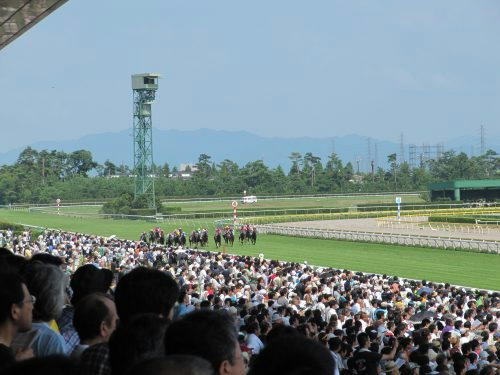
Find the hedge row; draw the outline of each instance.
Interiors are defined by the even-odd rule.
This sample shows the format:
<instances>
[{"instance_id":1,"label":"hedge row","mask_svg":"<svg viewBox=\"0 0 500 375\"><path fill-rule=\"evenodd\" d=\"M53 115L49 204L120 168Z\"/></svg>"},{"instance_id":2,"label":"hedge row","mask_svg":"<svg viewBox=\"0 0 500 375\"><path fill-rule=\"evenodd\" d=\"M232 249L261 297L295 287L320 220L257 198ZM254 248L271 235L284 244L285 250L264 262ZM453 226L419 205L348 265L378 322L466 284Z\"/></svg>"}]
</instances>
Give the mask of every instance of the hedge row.
<instances>
[{"instance_id":1,"label":"hedge row","mask_svg":"<svg viewBox=\"0 0 500 375\"><path fill-rule=\"evenodd\" d=\"M182 207L176 206L168 206L162 205L160 209L160 212L164 214L170 214L181 213L182 211Z\"/></svg>"},{"instance_id":2,"label":"hedge row","mask_svg":"<svg viewBox=\"0 0 500 375\"><path fill-rule=\"evenodd\" d=\"M442 202L420 203L401 203L401 209L412 210L435 209L446 208L453 208L457 204L461 204L462 202L455 202L448 204ZM357 210L361 212L374 211L393 211L397 209L397 203L389 204L377 204L363 204L357 206Z\"/></svg>"},{"instance_id":3,"label":"hedge row","mask_svg":"<svg viewBox=\"0 0 500 375\"><path fill-rule=\"evenodd\" d=\"M455 223L476 224L476 220L487 221L494 221L499 220L500 222L500 217L492 216L429 216L428 219L429 222L440 222ZM480 224L485 224L484 222Z\"/></svg>"},{"instance_id":4,"label":"hedge row","mask_svg":"<svg viewBox=\"0 0 500 375\"><path fill-rule=\"evenodd\" d=\"M4 222L0 222L0 230L11 230L14 232L21 232L25 230L23 225L8 223Z\"/></svg>"},{"instance_id":5,"label":"hedge row","mask_svg":"<svg viewBox=\"0 0 500 375\"><path fill-rule=\"evenodd\" d=\"M362 218L366 218L386 216L392 216L392 213L387 213L375 215L368 213L359 214L359 213L334 213L330 214L316 214L286 215L263 217L259 217L249 218L245 217L237 220L241 223L258 224L268 224L281 223L292 222L311 221L328 220L343 219Z\"/></svg>"}]
</instances>

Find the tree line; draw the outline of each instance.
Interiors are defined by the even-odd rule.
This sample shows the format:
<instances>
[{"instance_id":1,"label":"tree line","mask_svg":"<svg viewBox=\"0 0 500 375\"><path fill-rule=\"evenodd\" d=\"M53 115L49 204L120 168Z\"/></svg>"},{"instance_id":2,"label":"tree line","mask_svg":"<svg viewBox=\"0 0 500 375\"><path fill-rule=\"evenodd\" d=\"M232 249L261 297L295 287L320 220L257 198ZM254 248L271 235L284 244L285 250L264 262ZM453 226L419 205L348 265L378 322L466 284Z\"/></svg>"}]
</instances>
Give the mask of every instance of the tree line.
<instances>
[{"instance_id":1,"label":"tree line","mask_svg":"<svg viewBox=\"0 0 500 375\"><path fill-rule=\"evenodd\" d=\"M177 169L165 164L161 166L154 165L150 172L156 176L155 183L156 194L161 197L180 196L215 196L242 195L244 190L250 195L309 194L425 190L430 182L455 179L471 179L498 178L500 174L500 159L495 151L488 150L483 156L468 157L465 153L445 152L439 159L431 160L413 168L407 162L399 163L395 154L387 155L389 168L378 168L372 172L356 172L351 162L345 163L333 152L325 161L311 152L304 153L294 152L290 154L291 166L287 172L280 166L271 169L261 160L256 160L241 166L229 159L216 163L209 154L200 154L195 169L189 179L175 178ZM19 203L50 203L59 198L65 201L97 200L114 198L134 191L133 169L125 164L118 165L107 159L102 165L93 160L90 150L77 150L69 153L53 150L37 151L28 146L19 155L14 164L0 166L0 204Z\"/></svg>"}]
</instances>

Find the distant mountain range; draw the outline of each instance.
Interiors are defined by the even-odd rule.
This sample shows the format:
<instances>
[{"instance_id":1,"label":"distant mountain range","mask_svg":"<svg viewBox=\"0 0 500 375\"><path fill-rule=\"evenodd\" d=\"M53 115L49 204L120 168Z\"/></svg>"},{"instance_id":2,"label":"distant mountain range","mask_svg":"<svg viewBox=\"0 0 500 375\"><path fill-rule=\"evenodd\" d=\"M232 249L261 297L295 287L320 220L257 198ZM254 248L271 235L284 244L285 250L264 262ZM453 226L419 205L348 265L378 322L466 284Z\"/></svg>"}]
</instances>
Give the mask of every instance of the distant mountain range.
<instances>
[{"instance_id":1,"label":"distant mountain range","mask_svg":"<svg viewBox=\"0 0 500 375\"><path fill-rule=\"evenodd\" d=\"M300 137L293 138L279 137L264 137L244 131L225 131L208 129L188 130L171 130L153 129L154 162L159 165L167 163L172 167L184 163L195 163L201 153L209 154L216 163L226 159L233 160L241 166L251 161L262 159L267 166L274 167L280 165L287 171L291 164L288 156L295 151L302 153L311 152L315 155L321 157L324 164L333 150L346 163L350 161L356 170L358 162L361 171L369 171L370 161L374 160L377 166L387 167L387 155L400 152L400 147L398 143L355 135L328 138ZM133 146L131 128L115 133L92 134L74 140L37 142L29 145L35 149L62 150L66 152L82 149L91 151L95 160L101 164L108 159L117 164L133 165ZM477 155L480 149L480 141L478 137L463 136L444 142L444 150L451 149ZM0 153L0 164L10 164L15 162L23 147ZM488 137L486 148L500 152L500 137ZM408 145L404 145L405 155L403 159L408 160L409 156Z\"/></svg>"}]
</instances>

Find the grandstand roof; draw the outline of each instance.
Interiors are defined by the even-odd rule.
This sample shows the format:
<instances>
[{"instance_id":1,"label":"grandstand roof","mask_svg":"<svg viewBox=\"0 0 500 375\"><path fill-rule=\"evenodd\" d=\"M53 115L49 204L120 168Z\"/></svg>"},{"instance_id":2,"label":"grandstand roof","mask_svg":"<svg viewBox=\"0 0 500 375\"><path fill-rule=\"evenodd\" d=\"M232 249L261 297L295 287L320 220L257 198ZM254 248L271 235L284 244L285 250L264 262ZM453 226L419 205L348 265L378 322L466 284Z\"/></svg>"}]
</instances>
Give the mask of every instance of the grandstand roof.
<instances>
[{"instance_id":1,"label":"grandstand roof","mask_svg":"<svg viewBox=\"0 0 500 375\"><path fill-rule=\"evenodd\" d=\"M37 23L68 1L66 0L2 0L0 3L0 49L2 49Z\"/></svg>"},{"instance_id":2,"label":"grandstand roof","mask_svg":"<svg viewBox=\"0 0 500 375\"><path fill-rule=\"evenodd\" d=\"M495 188L500 188L500 179L485 179L481 180L457 180L445 181L434 183L429 184L429 190L442 190L465 189L472 189Z\"/></svg>"}]
</instances>

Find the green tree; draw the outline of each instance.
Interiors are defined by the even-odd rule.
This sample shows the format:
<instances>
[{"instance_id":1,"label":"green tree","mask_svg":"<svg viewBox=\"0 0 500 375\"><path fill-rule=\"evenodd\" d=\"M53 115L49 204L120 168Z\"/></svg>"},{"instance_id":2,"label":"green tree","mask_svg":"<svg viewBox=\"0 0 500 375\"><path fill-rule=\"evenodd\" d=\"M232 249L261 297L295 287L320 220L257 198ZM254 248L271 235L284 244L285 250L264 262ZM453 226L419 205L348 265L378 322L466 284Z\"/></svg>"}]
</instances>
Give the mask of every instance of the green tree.
<instances>
[{"instance_id":1,"label":"green tree","mask_svg":"<svg viewBox=\"0 0 500 375\"><path fill-rule=\"evenodd\" d=\"M195 172L195 176L197 176L203 178L207 178L211 176L212 174L212 165L211 156L203 153L201 154L200 154L198 158L198 162L196 166L198 170Z\"/></svg>"},{"instance_id":2,"label":"green tree","mask_svg":"<svg viewBox=\"0 0 500 375\"><path fill-rule=\"evenodd\" d=\"M116 175L117 171L117 168L115 164L108 159L108 160L105 161L103 167L103 174L106 176Z\"/></svg>"},{"instance_id":3,"label":"green tree","mask_svg":"<svg viewBox=\"0 0 500 375\"><path fill-rule=\"evenodd\" d=\"M78 175L87 176L87 173L96 167L97 163L93 160L91 152L86 150L78 150L73 152L69 156L68 165L68 169L71 175Z\"/></svg>"}]
</instances>

